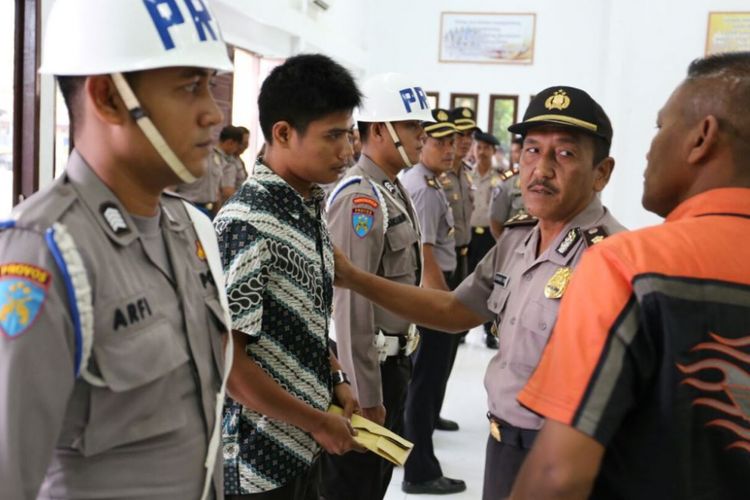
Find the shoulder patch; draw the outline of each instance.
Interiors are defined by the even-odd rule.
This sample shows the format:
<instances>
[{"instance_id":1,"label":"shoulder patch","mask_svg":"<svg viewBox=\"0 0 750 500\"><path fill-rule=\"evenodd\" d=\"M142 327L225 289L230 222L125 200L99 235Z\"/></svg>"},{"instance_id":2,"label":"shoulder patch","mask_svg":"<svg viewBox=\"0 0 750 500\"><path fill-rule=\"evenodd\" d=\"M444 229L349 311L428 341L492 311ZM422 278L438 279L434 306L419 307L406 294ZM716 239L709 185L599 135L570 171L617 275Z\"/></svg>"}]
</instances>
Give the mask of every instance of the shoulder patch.
<instances>
[{"instance_id":1,"label":"shoulder patch","mask_svg":"<svg viewBox=\"0 0 750 500\"><path fill-rule=\"evenodd\" d=\"M507 227L528 226L536 224L538 219L535 217L530 215L525 212L519 212L518 214L506 221L503 225Z\"/></svg>"},{"instance_id":2,"label":"shoulder patch","mask_svg":"<svg viewBox=\"0 0 750 500\"><path fill-rule=\"evenodd\" d=\"M353 198L352 203L356 205L363 204L368 205L374 209L378 209L379 205L378 201L369 197L361 196L359 197Z\"/></svg>"},{"instance_id":3,"label":"shoulder patch","mask_svg":"<svg viewBox=\"0 0 750 500\"><path fill-rule=\"evenodd\" d=\"M352 210L351 221L352 219L352 227L356 235L360 238L364 238L372 229L374 221L374 211L368 208L358 207L354 207Z\"/></svg>"},{"instance_id":4,"label":"shoulder patch","mask_svg":"<svg viewBox=\"0 0 750 500\"><path fill-rule=\"evenodd\" d=\"M15 227L16 223L16 221L12 219L8 220L0 221L0 230L11 229Z\"/></svg>"},{"instance_id":5,"label":"shoulder patch","mask_svg":"<svg viewBox=\"0 0 750 500\"><path fill-rule=\"evenodd\" d=\"M46 299L48 290L51 280L51 272L33 265L21 263L8 263L0 265L0 330L7 338L15 338L27 331L37 317Z\"/></svg>"},{"instance_id":6,"label":"shoulder patch","mask_svg":"<svg viewBox=\"0 0 750 500\"><path fill-rule=\"evenodd\" d=\"M600 242L608 236L607 232L603 226L597 226L583 231L585 243L587 247L589 247L595 244Z\"/></svg>"}]
</instances>

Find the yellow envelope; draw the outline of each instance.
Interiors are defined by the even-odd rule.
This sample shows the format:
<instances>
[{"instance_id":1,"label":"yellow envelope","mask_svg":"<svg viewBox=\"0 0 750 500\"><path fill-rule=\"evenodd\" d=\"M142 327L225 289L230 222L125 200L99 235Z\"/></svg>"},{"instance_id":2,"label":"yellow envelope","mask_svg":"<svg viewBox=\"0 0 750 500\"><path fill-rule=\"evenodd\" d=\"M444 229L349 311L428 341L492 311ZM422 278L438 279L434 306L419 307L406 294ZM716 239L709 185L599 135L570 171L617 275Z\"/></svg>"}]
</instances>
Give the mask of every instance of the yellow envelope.
<instances>
[{"instance_id":1,"label":"yellow envelope","mask_svg":"<svg viewBox=\"0 0 750 500\"><path fill-rule=\"evenodd\" d=\"M414 445L400 436L381 426L359 415L353 414L351 421L352 427L358 431L358 435L354 438L358 443L364 447L398 466L403 466L407 459ZM341 407L332 404L328 411L333 414L342 415L343 411Z\"/></svg>"}]
</instances>

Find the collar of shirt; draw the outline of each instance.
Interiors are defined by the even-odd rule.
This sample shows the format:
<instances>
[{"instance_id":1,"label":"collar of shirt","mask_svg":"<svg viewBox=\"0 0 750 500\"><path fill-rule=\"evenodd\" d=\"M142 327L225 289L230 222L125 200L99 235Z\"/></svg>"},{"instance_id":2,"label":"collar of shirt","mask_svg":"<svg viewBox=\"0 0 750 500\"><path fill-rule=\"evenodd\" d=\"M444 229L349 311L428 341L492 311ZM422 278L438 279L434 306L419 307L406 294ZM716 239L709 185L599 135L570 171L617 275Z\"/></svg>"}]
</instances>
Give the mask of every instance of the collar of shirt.
<instances>
[{"instance_id":1,"label":"collar of shirt","mask_svg":"<svg viewBox=\"0 0 750 500\"><path fill-rule=\"evenodd\" d=\"M318 209L325 198L325 191L316 184L311 185L310 196L305 198L276 173L267 165L258 160L255 166L253 177L257 183L265 187L274 187L275 189L270 191L280 190L274 197L282 197L289 194L294 203L298 211L306 210L312 214L317 214Z\"/></svg>"},{"instance_id":2,"label":"collar of shirt","mask_svg":"<svg viewBox=\"0 0 750 500\"><path fill-rule=\"evenodd\" d=\"M571 248L567 255L562 255L556 251L570 230L574 228L580 228L585 229L595 225L599 221L606 215L607 211L598 196L595 196L585 209L575 216L563 229L544 252L537 257L535 256L540 236L539 224L535 225L526 238L523 245L519 246L516 251L525 255L524 260L529 265L540 262L549 261L560 266L564 266L568 264L576 254L575 248ZM580 234L578 240L574 245L576 246L580 245L583 238Z\"/></svg>"},{"instance_id":3,"label":"collar of shirt","mask_svg":"<svg viewBox=\"0 0 750 500\"><path fill-rule=\"evenodd\" d=\"M362 171L366 173L372 180L381 185L386 181L390 181L395 184L395 180L391 181L388 176L380 167L364 154L361 154L358 164Z\"/></svg>"},{"instance_id":4,"label":"collar of shirt","mask_svg":"<svg viewBox=\"0 0 750 500\"><path fill-rule=\"evenodd\" d=\"M680 204L667 216L666 222L676 221L682 219L712 214L734 214L742 216L750 216L750 188L741 188L720 188L709 190L691 197Z\"/></svg>"},{"instance_id":5,"label":"collar of shirt","mask_svg":"<svg viewBox=\"0 0 750 500\"><path fill-rule=\"evenodd\" d=\"M74 190L78 193L79 199L90 211L102 229L112 241L122 246L127 246L141 236L137 226L128 212L115 195L103 182L86 162L77 150L73 150L68 161L65 174ZM161 217L161 227L174 231L182 231L190 225L189 221L180 219L174 214L164 208L163 203L159 205L167 217Z\"/></svg>"}]
</instances>

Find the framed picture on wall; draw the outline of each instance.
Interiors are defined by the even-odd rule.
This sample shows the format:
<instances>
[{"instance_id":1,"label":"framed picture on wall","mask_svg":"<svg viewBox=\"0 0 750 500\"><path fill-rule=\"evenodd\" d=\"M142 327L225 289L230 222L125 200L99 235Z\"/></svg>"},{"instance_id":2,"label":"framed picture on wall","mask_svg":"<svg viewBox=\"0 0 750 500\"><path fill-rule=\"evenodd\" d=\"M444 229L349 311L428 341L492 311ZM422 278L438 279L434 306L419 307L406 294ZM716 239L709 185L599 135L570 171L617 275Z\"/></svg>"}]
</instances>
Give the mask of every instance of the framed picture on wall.
<instances>
[{"instance_id":1,"label":"framed picture on wall","mask_svg":"<svg viewBox=\"0 0 750 500\"><path fill-rule=\"evenodd\" d=\"M536 14L531 13L494 13L444 12L441 15L439 57L439 62L480 63L533 64Z\"/></svg>"},{"instance_id":2,"label":"framed picture on wall","mask_svg":"<svg viewBox=\"0 0 750 500\"><path fill-rule=\"evenodd\" d=\"M478 107L478 94L451 93L450 96L450 105L449 109L453 109L457 107L467 107L473 110L476 116L476 114Z\"/></svg>"},{"instance_id":3,"label":"framed picture on wall","mask_svg":"<svg viewBox=\"0 0 750 500\"><path fill-rule=\"evenodd\" d=\"M488 132L496 137L506 153L510 151L510 146L512 138L512 134L506 129L511 125L517 122L518 95L502 95L492 94L490 97L490 106L489 115Z\"/></svg>"},{"instance_id":4,"label":"framed picture on wall","mask_svg":"<svg viewBox=\"0 0 750 500\"><path fill-rule=\"evenodd\" d=\"M438 107L439 107L439 92L435 91L427 91L426 93L425 91L430 108L430 109L434 109Z\"/></svg>"},{"instance_id":5,"label":"framed picture on wall","mask_svg":"<svg viewBox=\"0 0 750 500\"><path fill-rule=\"evenodd\" d=\"M724 52L733 52L746 51L750 50L750 12L709 12L707 33L705 55L709 55Z\"/></svg>"}]
</instances>

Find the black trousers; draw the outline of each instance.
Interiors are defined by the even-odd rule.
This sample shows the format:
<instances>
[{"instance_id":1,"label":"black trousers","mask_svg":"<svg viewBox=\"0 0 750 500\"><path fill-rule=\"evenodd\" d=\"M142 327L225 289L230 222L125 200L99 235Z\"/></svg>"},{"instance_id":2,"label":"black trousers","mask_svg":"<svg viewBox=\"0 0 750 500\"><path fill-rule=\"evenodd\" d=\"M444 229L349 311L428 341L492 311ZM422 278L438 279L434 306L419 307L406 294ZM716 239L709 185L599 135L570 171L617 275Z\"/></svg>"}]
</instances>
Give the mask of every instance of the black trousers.
<instances>
[{"instance_id":1,"label":"black trousers","mask_svg":"<svg viewBox=\"0 0 750 500\"><path fill-rule=\"evenodd\" d=\"M438 414L444 397L451 366L451 361L458 344L458 335L420 327L421 340L418 349L412 354L413 370L406 401L404 437L415 444L405 466L404 480L411 482L423 482L442 477L442 470L434 452L432 439ZM451 278L445 273L446 281Z\"/></svg>"},{"instance_id":2,"label":"black trousers","mask_svg":"<svg viewBox=\"0 0 750 500\"><path fill-rule=\"evenodd\" d=\"M497 500L506 498L510 495L512 487L524 460L532 447L537 431L525 430L510 426L505 423L501 430L505 442L498 442L490 435L487 442L484 473L483 494L482 500Z\"/></svg>"},{"instance_id":3,"label":"black trousers","mask_svg":"<svg viewBox=\"0 0 750 500\"><path fill-rule=\"evenodd\" d=\"M461 255L457 253L457 266L455 271L449 275L446 272L446 282L450 290L457 288L460 284L469 274L469 262L468 255ZM468 330L457 334L452 334L455 338L451 353L447 376L445 382L446 387L454 364L461 338L467 336ZM436 418L440 416L444 398L443 396L437 409ZM445 390L442 391L444 395Z\"/></svg>"},{"instance_id":4,"label":"black trousers","mask_svg":"<svg viewBox=\"0 0 750 500\"><path fill-rule=\"evenodd\" d=\"M391 479L394 465L371 452L363 453L351 452L341 456L324 454L321 459L322 467L321 500L383 500ZM408 385L411 374L411 358L404 356L391 356L381 366L381 374L384 404L386 411L385 427L399 435L403 435L403 413Z\"/></svg>"},{"instance_id":5,"label":"black trousers","mask_svg":"<svg viewBox=\"0 0 750 500\"><path fill-rule=\"evenodd\" d=\"M266 492L262 493L239 495L226 495L225 500L319 500L319 489L318 489L320 474L320 459L314 461L312 466L306 473L299 476L293 481L279 488Z\"/></svg>"},{"instance_id":6,"label":"black trousers","mask_svg":"<svg viewBox=\"0 0 750 500\"><path fill-rule=\"evenodd\" d=\"M480 235L477 231L477 228L472 228L472 237L469 245L468 262L468 272L469 274L473 273L477 265L494 246L496 242L492 235L489 227L482 227L483 232ZM486 322L484 326L485 333L489 334L492 326L492 322Z\"/></svg>"}]
</instances>

